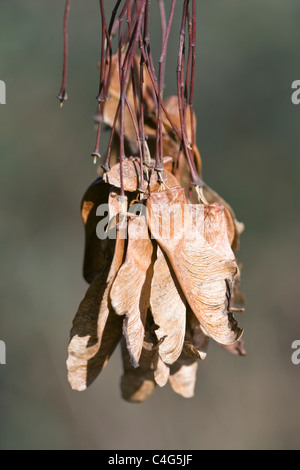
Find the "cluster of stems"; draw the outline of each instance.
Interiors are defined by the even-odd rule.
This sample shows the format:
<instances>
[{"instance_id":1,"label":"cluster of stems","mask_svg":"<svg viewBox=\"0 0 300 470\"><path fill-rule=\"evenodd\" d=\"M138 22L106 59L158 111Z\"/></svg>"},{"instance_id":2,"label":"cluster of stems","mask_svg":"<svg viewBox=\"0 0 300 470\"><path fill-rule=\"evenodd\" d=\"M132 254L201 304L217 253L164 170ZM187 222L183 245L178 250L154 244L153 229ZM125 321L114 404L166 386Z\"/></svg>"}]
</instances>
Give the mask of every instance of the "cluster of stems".
<instances>
[{"instance_id":1,"label":"cluster of stems","mask_svg":"<svg viewBox=\"0 0 300 470\"><path fill-rule=\"evenodd\" d=\"M111 131L106 157L102 166L105 171L109 171L110 165L112 145L118 123L119 127L120 149L119 153L120 169L121 195L124 195L123 172L123 162L126 157L125 152L126 131L125 126L125 111L128 110L138 144L140 162L141 192L143 188L144 166L149 164L149 154L147 147L145 128L145 93L144 86L145 72L150 77L155 105L157 121L155 165L155 169L159 172L163 171L163 119L167 119L181 145L180 155L184 151L191 176L191 183L197 186L201 185L195 162L194 149L195 145L193 100L194 101L196 49L196 0L184 0L179 45L177 71L177 85L180 128L176 126L164 105L163 96L165 85L166 62L169 40L176 7L176 0L172 0L168 16L166 11L165 0L157 0L161 19L162 40L159 64L157 74L155 69L150 40L150 6L151 0L119 0L115 3L108 23L103 0L99 0L101 19L101 47L99 67L100 72L99 89L97 96L98 104L96 119L98 128L95 147L92 156L97 159L100 155L100 142L105 106L109 97L109 91L112 74L113 43L116 42L119 71L120 97ZM64 59L62 85L58 97L62 105L67 98L66 89L68 46L68 22L70 7L70 0L66 0L64 20ZM131 82L134 98L134 105L130 104L127 95L128 86ZM189 138L186 124L187 120L187 113L190 113L192 139ZM139 70L138 81L134 70L139 60Z\"/></svg>"}]
</instances>

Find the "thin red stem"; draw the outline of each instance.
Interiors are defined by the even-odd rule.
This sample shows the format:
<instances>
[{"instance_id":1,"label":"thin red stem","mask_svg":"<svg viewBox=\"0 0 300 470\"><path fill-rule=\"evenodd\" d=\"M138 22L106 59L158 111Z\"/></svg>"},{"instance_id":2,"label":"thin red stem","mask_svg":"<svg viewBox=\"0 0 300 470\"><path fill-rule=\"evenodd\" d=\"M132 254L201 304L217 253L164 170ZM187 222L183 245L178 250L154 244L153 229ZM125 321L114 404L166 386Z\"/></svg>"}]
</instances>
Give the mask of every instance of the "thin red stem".
<instances>
[{"instance_id":1,"label":"thin red stem","mask_svg":"<svg viewBox=\"0 0 300 470\"><path fill-rule=\"evenodd\" d=\"M120 101L121 105L120 112L120 176L121 190L120 192L121 196L125 196L123 177L123 160L125 157L125 148L124 144L125 138L125 113L126 91L127 84L135 53L137 44L141 31L142 22L144 15L146 0L140 0L136 8L137 21L132 34L124 62L120 71ZM119 22L119 48L122 39L122 35L121 31L123 18L120 15ZM121 55L119 51L119 66L121 66ZM128 5L128 0L127 1L124 7Z\"/></svg>"},{"instance_id":2,"label":"thin red stem","mask_svg":"<svg viewBox=\"0 0 300 470\"><path fill-rule=\"evenodd\" d=\"M60 101L60 106L62 107L65 100L69 99L68 98L66 91L67 72L68 58L68 24L70 8L70 4L71 0L66 0L65 7L63 27L64 31L63 30L64 40L64 46L63 63L63 67L62 82L59 94L57 96Z\"/></svg>"},{"instance_id":3,"label":"thin red stem","mask_svg":"<svg viewBox=\"0 0 300 470\"><path fill-rule=\"evenodd\" d=\"M161 21L162 41L162 48L163 46L166 34L167 28L166 10L165 7L165 0L158 0L159 4L160 15ZM165 73L165 65L167 64L164 64L163 70L162 75L163 73L163 79L164 81ZM165 88L165 83L163 83L163 88Z\"/></svg>"},{"instance_id":4,"label":"thin red stem","mask_svg":"<svg viewBox=\"0 0 300 470\"><path fill-rule=\"evenodd\" d=\"M116 126L120 110L120 102L119 102L115 116L111 132L110 139L107 152L106 159L102 167L104 170L105 171L109 171L110 169L110 161L111 151L113 140L114 134L115 136Z\"/></svg>"},{"instance_id":5,"label":"thin red stem","mask_svg":"<svg viewBox=\"0 0 300 470\"><path fill-rule=\"evenodd\" d=\"M118 10L119 7L122 1L123 0L118 0L112 12L112 14L108 30L110 37L112 34L112 32L115 20Z\"/></svg>"},{"instance_id":6,"label":"thin red stem","mask_svg":"<svg viewBox=\"0 0 300 470\"><path fill-rule=\"evenodd\" d=\"M98 125L97 130L97 134L95 148L92 154L92 155L94 158L95 164L98 157L99 158L101 157L99 149L100 145L100 138L101 134L102 122L99 122Z\"/></svg>"},{"instance_id":7,"label":"thin red stem","mask_svg":"<svg viewBox=\"0 0 300 470\"><path fill-rule=\"evenodd\" d=\"M175 9L176 5L176 0L172 0L170 16L168 24L163 42L161 56L159 62L159 73L158 96L158 125L157 129L156 152L156 169L163 170L163 145L162 122L162 117L161 113L162 109L162 100L163 86L164 74L166 59L167 49L169 37L174 16Z\"/></svg>"},{"instance_id":8,"label":"thin red stem","mask_svg":"<svg viewBox=\"0 0 300 470\"><path fill-rule=\"evenodd\" d=\"M148 73L152 83L153 88L157 98L158 98L159 95L158 90L158 86L156 78L150 65L149 62L147 55L143 46L140 46L141 53L146 65ZM180 130L174 123L169 113L165 107L165 106L162 102L162 108L173 130L179 139L180 140L182 140L182 135Z\"/></svg>"},{"instance_id":9,"label":"thin red stem","mask_svg":"<svg viewBox=\"0 0 300 470\"><path fill-rule=\"evenodd\" d=\"M194 160L191 156L190 151L190 144L188 138L186 127L186 120L184 114L184 109L182 93L182 77L184 64L183 59L185 40L185 34L187 15L189 4L189 0L185 0L184 4L180 37L180 42L178 59L177 76L178 100L179 111L181 124L183 145L188 162L191 174L192 182L195 186L200 184L200 179L196 169Z\"/></svg>"},{"instance_id":10,"label":"thin red stem","mask_svg":"<svg viewBox=\"0 0 300 470\"><path fill-rule=\"evenodd\" d=\"M105 12L104 7L103 0L100 0L101 21L102 25L102 41L101 48L100 69L100 79L99 92L98 99L100 99L101 92L104 85L105 71L105 62L104 64L105 58L105 45L106 29L106 25Z\"/></svg>"},{"instance_id":11,"label":"thin red stem","mask_svg":"<svg viewBox=\"0 0 300 470\"><path fill-rule=\"evenodd\" d=\"M194 126L194 114L193 105L194 99L195 79L196 57L196 30L197 32L196 23L197 14L196 7L196 0L192 0L192 42L191 46L192 54L192 65L191 76L190 95L189 104L190 108L191 124L192 141L193 155L194 160L195 135Z\"/></svg>"}]
</instances>

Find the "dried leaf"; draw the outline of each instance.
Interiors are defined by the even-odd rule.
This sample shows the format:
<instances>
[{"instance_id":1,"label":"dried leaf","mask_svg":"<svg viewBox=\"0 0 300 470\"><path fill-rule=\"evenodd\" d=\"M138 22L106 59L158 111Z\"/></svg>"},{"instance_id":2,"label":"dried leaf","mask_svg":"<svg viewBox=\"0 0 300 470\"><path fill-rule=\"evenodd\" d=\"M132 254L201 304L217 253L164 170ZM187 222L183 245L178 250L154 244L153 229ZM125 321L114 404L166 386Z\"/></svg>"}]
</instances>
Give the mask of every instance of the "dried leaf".
<instances>
[{"instance_id":1,"label":"dried leaf","mask_svg":"<svg viewBox=\"0 0 300 470\"><path fill-rule=\"evenodd\" d=\"M127 159L123 161L123 170L124 190L128 192L137 192L141 185L140 168L139 159ZM117 188L121 188L120 175L120 164L118 163L108 172L104 176L104 181ZM153 170L148 170L145 166L144 171L144 181L149 183L149 172L151 177L150 180L149 188L151 192L157 191L161 185L161 184L158 178L158 173ZM171 188L178 185L177 179L169 172L165 170L162 176L166 187ZM170 160L166 158L166 166L170 166Z\"/></svg>"},{"instance_id":2,"label":"dried leaf","mask_svg":"<svg viewBox=\"0 0 300 470\"><path fill-rule=\"evenodd\" d=\"M169 189L170 188L177 187L179 183L175 176L169 172L165 170L159 175L157 171L152 171L150 181L149 188L150 192L156 192L161 190L161 188L165 189L165 188Z\"/></svg>"},{"instance_id":3,"label":"dried leaf","mask_svg":"<svg viewBox=\"0 0 300 470\"><path fill-rule=\"evenodd\" d=\"M159 353L162 360L167 364L172 364L177 360L181 353L184 341L186 321L186 302L174 273L160 247L157 247L157 258L154 265L154 271L151 289L150 305L154 321L158 328L155 332L157 336L158 340L165 338L159 347Z\"/></svg>"},{"instance_id":4,"label":"dried leaf","mask_svg":"<svg viewBox=\"0 0 300 470\"><path fill-rule=\"evenodd\" d=\"M131 160L127 159L123 161L122 169L123 169L124 190L130 192L136 192L139 186L140 172L139 164L137 160L129 159ZM121 188L120 175L120 164L118 163L113 166L111 170L104 175L104 181L117 188Z\"/></svg>"},{"instance_id":5,"label":"dried leaf","mask_svg":"<svg viewBox=\"0 0 300 470\"><path fill-rule=\"evenodd\" d=\"M174 164L173 166L173 161L172 157L168 156L166 157L165 157L163 162L164 170L169 172L171 173L173 172Z\"/></svg>"},{"instance_id":6,"label":"dried leaf","mask_svg":"<svg viewBox=\"0 0 300 470\"><path fill-rule=\"evenodd\" d=\"M138 368L134 368L131 363L131 360L127 348L125 339L123 338L121 343L124 372L121 382L121 389L123 398L132 403L141 403L147 400L155 390L156 384L154 377L154 365L157 352L155 351L148 351L143 348L140 360L140 364Z\"/></svg>"},{"instance_id":7,"label":"dried leaf","mask_svg":"<svg viewBox=\"0 0 300 470\"><path fill-rule=\"evenodd\" d=\"M158 355L157 356L157 360L156 367L154 373L155 382L161 387L163 387L167 384L169 377L170 373L170 369Z\"/></svg>"},{"instance_id":8,"label":"dried leaf","mask_svg":"<svg viewBox=\"0 0 300 470\"><path fill-rule=\"evenodd\" d=\"M127 237L127 224L128 198L125 196L121 197L119 188L112 188L109 194L109 228L111 233L108 234L109 237L114 238L116 237L116 230L119 230L119 234L121 238L126 239Z\"/></svg>"},{"instance_id":9,"label":"dried leaf","mask_svg":"<svg viewBox=\"0 0 300 470\"><path fill-rule=\"evenodd\" d=\"M71 333L71 339L68 350L69 354L67 363L68 369L68 378L71 385L74 390L83 391L93 382L105 366L108 360L121 338L122 334L122 319L113 312L109 303L109 295L112 284L124 259L125 241L117 237L114 257L110 268L105 275L99 274L95 279L88 290L86 295L80 306L73 323L73 327Z\"/></svg>"},{"instance_id":10,"label":"dried leaf","mask_svg":"<svg viewBox=\"0 0 300 470\"><path fill-rule=\"evenodd\" d=\"M127 346L134 366L138 368L139 360L141 355L145 332L145 324L150 301L150 289L153 269L152 266L153 246L149 237L148 231L145 218L142 216L130 220L128 224L128 247L125 261L118 274L111 291L111 302L115 312L119 315L126 315L123 327L123 332L127 342Z\"/></svg>"},{"instance_id":11,"label":"dried leaf","mask_svg":"<svg viewBox=\"0 0 300 470\"><path fill-rule=\"evenodd\" d=\"M171 386L174 391L185 398L192 398L194 395L197 375L198 363L194 360L188 357L183 353L176 363L171 366L169 380Z\"/></svg>"},{"instance_id":12,"label":"dried leaf","mask_svg":"<svg viewBox=\"0 0 300 470\"><path fill-rule=\"evenodd\" d=\"M208 185L204 184L203 191L206 201L210 204L221 203L229 212L231 216L231 222L229 218L227 220L229 228L232 220L234 224L234 232L229 237L231 243L232 249L235 253L239 250L240 236L244 232L245 228L244 224L238 221L234 212L231 206L220 196L212 189ZM198 203L198 196L196 193L195 189L193 189L191 200L192 203Z\"/></svg>"},{"instance_id":13,"label":"dried leaf","mask_svg":"<svg viewBox=\"0 0 300 470\"><path fill-rule=\"evenodd\" d=\"M232 235L234 235L234 225L229 212L224 205L217 203L218 204L207 205L197 204L190 205L190 209L194 225L198 231L213 248L223 254L225 258L236 260L234 254L231 248L231 244L233 240Z\"/></svg>"},{"instance_id":14,"label":"dried leaf","mask_svg":"<svg viewBox=\"0 0 300 470\"><path fill-rule=\"evenodd\" d=\"M120 201L120 192L119 188L111 188L109 194L108 202L109 208L109 222L113 221L112 220L112 219L116 219L120 212L124 214L128 213L127 212L128 201L125 199Z\"/></svg>"},{"instance_id":15,"label":"dried leaf","mask_svg":"<svg viewBox=\"0 0 300 470\"><path fill-rule=\"evenodd\" d=\"M231 244L233 243L234 231L234 225L233 220L229 211L224 205L220 203L209 205L196 205L190 206L191 213L198 230L202 233L207 242L214 248L224 254L225 257L235 260L235 256L231 248ZM230 303L230 310L233 311L236 304L243 304L244 298L239 289L240 281L240 266L238 266L237 273L234 278L232 295Z\"/></svg>"},{"instance_id":16,"label":"dried leaf","mask_svg":"<svg viewBox=\"0 0 300 470\"><path fill-rule=\"evenodd\" d=\"M237 270L236 264L233 260L225 259L223 255L211 247L204 238L200 236L189 238L189 234L193 232L192 221L189 211L184 209L187 202L182 188L174 188L170 190L152 194L148 199L147 210L149 226L152 234L168 257L185 296L191 308L201 324L210 336L218 342L227 345L232 344L240 338L243 332L239 328L237 323L229 309L233 281ZM173 227L171 231L172 237L166 239L163 234L171 223L173 213Z\"/></svg>"}]
</instances>

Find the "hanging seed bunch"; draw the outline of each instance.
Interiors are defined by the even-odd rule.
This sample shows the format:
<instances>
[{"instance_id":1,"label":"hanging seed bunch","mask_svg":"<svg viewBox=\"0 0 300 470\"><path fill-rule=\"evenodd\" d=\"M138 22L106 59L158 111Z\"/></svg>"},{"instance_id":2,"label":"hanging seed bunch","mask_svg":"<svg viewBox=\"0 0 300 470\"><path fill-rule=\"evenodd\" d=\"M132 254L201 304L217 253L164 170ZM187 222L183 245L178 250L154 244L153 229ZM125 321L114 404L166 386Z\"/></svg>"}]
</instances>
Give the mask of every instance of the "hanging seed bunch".
<instances>
[{"instance_id":1,"label":"hanging seed bunch","mask_svg":"<svg viewBox=\"0 0 300 470\"><path fill-rule=\"evenodd\" d=\"M196 143L197 124L194 110L196 26L196 0L184 0L179 38L178 64L174 69L177 79L177 96L164 97L167 50L177 0L170 1L170 10L166 12L164 0L157 0L161 19L162 41L159 65L155 68L150 41L150 0L118 0L107 22L104 0L100 0L102 42L99 67L100 82L96 115L97 131L96 144L92 156L101 169L101 176L90 185L83 197L81 210L85 231L84 277L90 286L74 318L67 364L69 381L73 389L82 391L92 384L107 363L117 345L121 343L124 372L121 382L122 398L132 402L144 402L159 384L161 388L169 382L175 392L187 398L194 396L198 363L206 358L210 338L233 354L245 355L242 331L233 315L242 311L243 296L239 290L241 267L235 259L244 225L238 222L232 209L220 196L203 182L201 158ZM61 103L66 99L67 29L70 1L66 0L64 27L65 41L63 83L58 97ZM107 153L101 157L100 144L103 127L111 129Z\"/></svg>"}]
</instances>

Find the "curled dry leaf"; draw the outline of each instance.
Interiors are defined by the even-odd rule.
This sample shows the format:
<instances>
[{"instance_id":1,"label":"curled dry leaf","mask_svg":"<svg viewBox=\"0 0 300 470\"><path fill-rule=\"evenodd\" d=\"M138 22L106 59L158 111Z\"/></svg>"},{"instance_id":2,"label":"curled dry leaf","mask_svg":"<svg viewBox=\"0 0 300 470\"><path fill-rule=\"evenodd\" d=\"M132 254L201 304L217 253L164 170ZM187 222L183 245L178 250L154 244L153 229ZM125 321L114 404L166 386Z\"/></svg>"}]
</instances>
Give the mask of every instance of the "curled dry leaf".
<instances>
[{"instance_id":1,"label":"curled dry leaf","mask_svg":"<svg viewBox=\"0 0 300 470\"><path fill-rule=\"evenodd\" d=\"M123 398L128 401L134 403L141 403L147 400L155 390L156 384L154 376L154 372L157 353L155 350L149 351L143 348L140 358L139 368L134 368L132 365L130 356L128 352L125 339L123 338L121 342L124 373L121 382L121 390Z\"/></svg>"},{"instance_id":2,"label":"curled dry leaf","mask_svg":"<svg viewBox=\"0 0 300 470\"><path fill-rule=\"evenodd\" d=\"M99 178L92 183L84 194L81 205L81 214L85 229L85 247L83 273L85 280L90 284L98 274L104 272L113 255L114 244L107 240L102 240L97 237L97 224L106 216L97 217L96 213L99 206L103 204L107 204L110 188L101 178Z\"/></svg>"},{"instance_id":3,"label":"curled dry leaf","mask_svg":"<svg viewBox=\"0 0 300 470\"><path fill-rule=\"evenodd\" d=\"M125 261L116 278L111 291L111 300L113 308L118 315L126 315L123 327L123 332L126 339L128 349L134 367L138 367L143 345L147 314L150 303L150 292L153 268L152 267L153 246L149 237L148 229L146 223L145 217L141 216L128 221L128 244L126 257Z\"/></svg>"},{"instance_id":4,"label":"curled dry leaf","mask_svg":"<svg viewBox=\"0 0 300 470\"><path fill-rule=\"evenodd\" d=\"M189 233L193 232L192 219L189 212L184 208L187 203L183 188L174 188L170 190L151 194L148 200L147 211L149 226L152 234L168 257L184 294L191 308L201 324L210 336L218 342L227 345L235 343L241 336L243 332L238 325L229 309L233 281L237 271L237 264L232 259L224 259L223 255L211 247L204 238L200 236L189 238ZM167 238L163 235L166 231L166 227L171 226L173 221L172 237Z\"/></svg>"},{"instance_id":5,"label":"curled dry leaf","mask_svg":"<svg viewBox=\"0 0 300 470\"><path fill-rule=\"evenodd\" d=\"M235 233L235 227L233 219L229 210L221 202L209 205L194 205L190 206L191 214L192 212L193 222L196 224L197 228L211 246L228 258L236 259L231 247L234 245ZM244 297L239 288L241 279L241 265L238 265L237 273L234 278L233 286L233 290L230 303L230 310L233 311L235 305L243 305L244 301Z\"/></svg>"},{"instance_id":6,"label":"curled dry leaf","mask_svg":"<svg viewBox=\"0 0 300 470\"><path fill-rule=\"evenodd\" d=\"M158 328L155 332L158 340L164 339L159 347L159 354L162 360L167 364L173 364L181 354L185 335L186 319L186 302L174 273L160 247L158 245L157 250L157 258L154 265L154 270L151 288L151 295L150 300L151 310L154 321Z\"/></svg>"},{"instance_id":7,"label":"curled dry leaf","mask_svg":"<svg viewBox=\"0 0 300 470\"><path fill-rule=\"evenodd\" d=\"M187 356L183 353L176 363L171 366L170 371L169 381L172 388L176 393L186 398L190 398L194 397L198 365L197 361Z\"/></svg>"},{"instance_id":8,"label":"curled dry leaf","mask_svg":"<svg viewBox=\"0 0 300 470\"><path fill-rule=\"evenodd\" d=\"M73 327L71 333L71 339L68 350L69 354L67 363L68 371L68 379L73 389L80 391L85 390L96 378L105 366L108 360L121 338L122 334L122 319L115 314L111 308L109 300L109 295L112 284L123 262L125 249L125 241L117 237L114 256L109 270L107 270L105 275L99 274L95 279L88 290L84 299L81 304L73 322Z\"/></svg>"}]
</instances>

